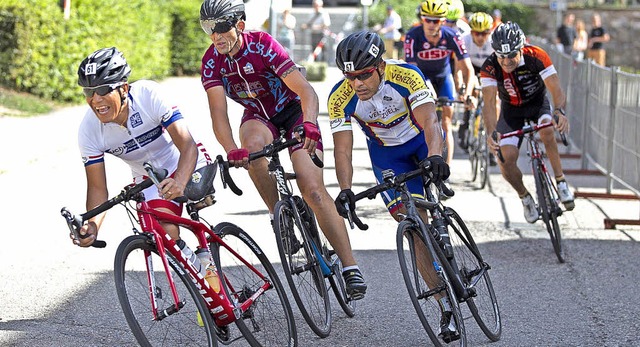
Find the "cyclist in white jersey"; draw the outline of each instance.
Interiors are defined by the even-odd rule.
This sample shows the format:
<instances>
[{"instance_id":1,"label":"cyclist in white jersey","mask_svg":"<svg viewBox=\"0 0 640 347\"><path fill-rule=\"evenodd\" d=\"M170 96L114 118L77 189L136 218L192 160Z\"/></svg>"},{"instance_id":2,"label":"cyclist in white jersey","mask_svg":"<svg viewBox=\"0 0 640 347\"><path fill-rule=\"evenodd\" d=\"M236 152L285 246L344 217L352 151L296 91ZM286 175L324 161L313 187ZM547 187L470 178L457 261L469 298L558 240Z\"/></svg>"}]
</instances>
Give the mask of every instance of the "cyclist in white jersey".
<instances>
[{"instance_id":1,"label":"cyclist in white jersey","mask_svg":"<svg viewBox=\"0 0 640 347\"><path fill-rule=\"evenodd\" d=\"M109 153L125 161L131 168L134 183L139 183L144 179L146 172L143 167L143 162L148 162L158 169L166 169L170 175L160 182L160 188L153 186L143 191L148 204L157 210L178 215L182 213L182 205L171 200L182 196L195 168L203 166L210 162L208 154L194 141L180 112L174 104L167 101L156 82L143 80L128 84L128 78L131 70L121 52L112 47L98 50L83 60L78 69L78 83L83 89L89 109L86 113L79 128L78 141L87 179L86 209L91 209L106 201L108 196L104 155ZM105 213L90 219L81 229L79 234L85 237L73 242L80 246L88 247L95 241ZM163 223L163 226L174 240L180 239L178 225Z\"/></svg>"}]
</instances>

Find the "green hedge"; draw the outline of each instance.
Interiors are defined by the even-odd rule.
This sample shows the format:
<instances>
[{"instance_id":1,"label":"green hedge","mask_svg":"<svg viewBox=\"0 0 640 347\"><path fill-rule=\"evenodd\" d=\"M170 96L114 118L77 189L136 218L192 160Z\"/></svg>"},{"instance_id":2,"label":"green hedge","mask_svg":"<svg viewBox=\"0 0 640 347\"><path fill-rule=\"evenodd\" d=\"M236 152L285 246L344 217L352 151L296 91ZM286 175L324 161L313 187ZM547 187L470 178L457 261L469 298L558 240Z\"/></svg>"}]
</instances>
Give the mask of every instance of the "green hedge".
<instances>
[{"instance_id":1,"label":"green hedge","mask_svg":"<svg viewBox=\"0 0 640 347\"><path fill-rule=\"evenodd\" d=\"M132 68L131 80L144 79L160 79L170 75L195 74L199 73L201 56L211 41L200 29L198 19L201 0L103 0L99 2L92 0L73 0L70 20L63 20L63 10L55 0L3 0L0 6L0 84L18 91L22 91L58 101L79 101L83 100L78 88L76 75L78 64L88 55L99 48L115 46L123 52Z\"/></svg>"}]
</instances>

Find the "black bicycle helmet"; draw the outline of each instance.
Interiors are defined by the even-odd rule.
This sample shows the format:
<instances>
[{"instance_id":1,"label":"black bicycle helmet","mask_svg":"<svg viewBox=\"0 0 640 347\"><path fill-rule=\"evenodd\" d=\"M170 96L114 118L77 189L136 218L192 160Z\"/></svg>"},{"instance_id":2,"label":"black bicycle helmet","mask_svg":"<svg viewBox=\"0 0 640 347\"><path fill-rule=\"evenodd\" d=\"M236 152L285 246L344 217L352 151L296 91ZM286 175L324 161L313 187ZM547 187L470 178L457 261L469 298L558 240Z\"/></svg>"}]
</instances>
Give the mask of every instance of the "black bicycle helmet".
<instances>
[{"instance_id":1,"label":"black bicycle helmet","mask_svg":"<svg viewBox=\"0 0 640 347\"><path fill-rule=\"evenodd\" d=\"M127 81L130 74L131 70L125 59L123 54L114 47L109 48L104 48L96 51L83 60L80 65L78 71L78 84L82 87L94 87L109 84L114 84Z\"/></svg>"},{"instance_id":2,"label":"black bicycle helmet","mask_svg":"<svg viewBox=\"0 0 640 347\"><path fill-rule=\"evenodd\" d=\"M349 35L338 44L336 51L336 63L339 69L343 72L347 72L359 70L378 64L383 59L382 57L385 51L385 47L383 42L379 35L375 33L367 31L361 31Z\"/></svg>"},{"instance_id":3,"label":"black bicycle helmet","mask_svg":"<svg viewBox=\"0 0 640 347\"><path fill-rule=\"evenodd\" d=\"M497 53L506 54L519 50L525 45L525 35L516 22L506 22L497 27L492 34L492 47Z\"/></svg>"},{"instance_id":4,"label":"black bicycle helmet","mask_svg":"<svg viewBox=\"0 0 640 347\"><path fill-rule=\"evenodd\" d=\"M243 0L204 0L201 6L200 15L200 20L226 20L233 21L246 20L245 7Z\"/></svg>"}]
</instances>

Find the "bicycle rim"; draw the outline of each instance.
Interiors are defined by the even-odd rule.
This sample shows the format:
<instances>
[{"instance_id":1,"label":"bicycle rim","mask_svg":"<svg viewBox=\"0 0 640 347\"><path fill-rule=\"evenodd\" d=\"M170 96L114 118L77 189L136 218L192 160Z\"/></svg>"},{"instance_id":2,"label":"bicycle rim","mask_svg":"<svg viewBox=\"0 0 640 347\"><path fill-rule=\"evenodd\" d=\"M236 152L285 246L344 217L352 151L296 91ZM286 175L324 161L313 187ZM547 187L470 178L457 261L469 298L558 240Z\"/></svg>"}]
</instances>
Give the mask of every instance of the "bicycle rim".
<instances>
[{"instance_id":1,"label":"bicycle rim","mask_svg":"<svg viewBox=\"0 0 640 347\"><path fill-rule=\"evenodd\" d=\"M561 263L565 263L564 252L562 245L562 240L561 231L558 220L559 212L561 209L558 204L557 193L549 175L545 173L546 188L547 188L545 196L547 200L547 204L549 207L549 223L547 223L547 229L550 235L551 241L558 260Z\"/></svg>"},{"instance_id":2,"label":"bicycle rim","mask_svg":"<svg viewBox=\"0 0 640 347\"><path fill-rule=\"evenodd\" d=\"M156 247L146 235L132 235L123 240L118 247L115 258L114 274L117 294L127 322L140 346L217 346L217 340L213 333L215 325L202 297L186 272L173 256L167 252L171 273L179 299L183 305L178 311L160 320L154 320L151 306L148 275L146 263L152 264L153 289L159 313L175 305L169 282ZM150 261L145 256L145 251L150 252Z\"/></svg>"},{"instance_id":3,"label":"bicycle rim","mask_svg":"<svg viewBox=\"0 0 640 347\"><path fill-rule=\"evenodd\" d=\"M271 283L271 287L257 296L251 306L235 322L238 327L251 346L297 346L297 334L293 314L283 286L279 280L276 271L262 251L246 232L231 223L220 223L213 229L228 246L256 268ZM214 257L219 256L219 265L224 279L223 284L233 302L243 302L259 291L266 281L243 263L227 249L211 242L210 247Z\"/></svg>"},{"instance_id":4,"label":"bicycle rim","mask_svg":"<svg viewBox=\"0 0 640 347\"><path fill-rule=\"evenodd\" d=\"M415 309L419 319L427 334L435 346L449 345L460 346L466 346L466 336L464 323L457 298L450 282L443 268L436 264L442 263L438 260L434 261L429 260L421 261L425 256L416 256L416 246L421 254L428 248L422 235L411 222L404 221L398 226L397 239L397 249L401 271L408 291L409 297ZM453 317L457 324L461 339L447 343L438 335L440 328L441 310L439 305L437 292L442 293L446 292L450 300L453 311ZM433 271L435 264L437 271L428 275L428 267ZM435 256L440 259L437 251Z\"/></svg>"},{"instance_id":5,"label":"bicycle rim","mask_svg":"<svg viewBox=\"0 0 640 347\"><path fill-rule=\"evenodd\" d=\"M329 264L332 264L332 273L329 278L329 282L332 288L338 303L348 317L355 317L356 301L350 300L346 291L346 286L343 276L342 278L343 265L335 252L326 250L326 254L328 255Z\"/></svg>"},{"instance_id":6,"label":"bicycle rim","mask_svg":"<svg viewBox=\"0 0 640 347\"><path fill-rule=\"evenodd\" d=\"M501 333L501 318L498 304L494 289L488 271L490 267L483 259L477 246L469 230L464 222L454 209L447 207L445 212L448 217L449 231L449 236L451 244L453 248L454 256L464 284L467 289L471 286L474 293L467 301L468 306L480 328L489 339L493 341L499 341Z\"/></svg>"},{"instance_id":7,"label":"bicycle rim","mask_svg":"<svg viewBox=\"0 0 640 347\"><path fill-rule=\"evenodd\" d=\"M479 163L480 183L480 189L484 189L489 179L490 156L488 148L486 141L486 133L484 129L481 129L479 134L478 143Z\"/></svg>"},{"instance_id":8,"label":"bicycle rim","mask_svg":"<svg viewBox=\"0 0 640 347\"><path fill-rule=\"evenodd\" d=\"M313 249L313 244L309 242L308 235L300 229L300 225L296 222L295 213L289 201L281 200L275 205L274 222L274 229L279 252L287 280L293 296L305 320L311 329L320 337L328 337L331 327L331 315L330 300L325 279Z\"/></svg>"}]
</instances>

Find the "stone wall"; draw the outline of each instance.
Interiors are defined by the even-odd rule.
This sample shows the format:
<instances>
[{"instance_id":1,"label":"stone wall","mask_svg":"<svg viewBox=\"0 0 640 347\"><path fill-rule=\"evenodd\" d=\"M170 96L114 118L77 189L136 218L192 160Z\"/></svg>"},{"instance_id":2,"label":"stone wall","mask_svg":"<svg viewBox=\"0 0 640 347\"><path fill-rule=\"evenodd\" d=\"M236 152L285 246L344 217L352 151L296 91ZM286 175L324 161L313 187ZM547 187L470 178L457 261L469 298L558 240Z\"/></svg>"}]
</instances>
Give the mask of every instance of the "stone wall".
<instances>
[{"instance_id":1,"label":"stone wall","mask_svg":"<svg viewBox=\"0 0 640 347\"><path fill-rule=\"evenodd\" d=\"M612 39L604 46L607 52L607 66L620 66L631 67L640 71L640 10L636 9L627 9L623 10L615 9L581 9L569 8L568 12L575 13L576 19L580 18L585 21L587 33L591 31L591 16L596 10L601 16L603 26ZM549 10L548 6L536 7L537 18L544 19L539 21L539 35L552 41L556 34L556 13Z\"/></svg>"}]
</instances>

